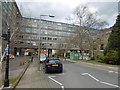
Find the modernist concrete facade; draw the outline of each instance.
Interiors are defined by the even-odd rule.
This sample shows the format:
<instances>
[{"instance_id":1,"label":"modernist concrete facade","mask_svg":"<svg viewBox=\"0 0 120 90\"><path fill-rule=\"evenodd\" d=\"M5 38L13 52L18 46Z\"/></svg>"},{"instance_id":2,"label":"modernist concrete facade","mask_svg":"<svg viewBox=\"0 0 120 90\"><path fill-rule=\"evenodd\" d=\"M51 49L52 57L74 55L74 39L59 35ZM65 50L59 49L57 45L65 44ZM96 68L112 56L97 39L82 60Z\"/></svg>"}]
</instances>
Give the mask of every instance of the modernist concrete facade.
<instances>
[{"instance_id":1,"label":"modernist concrete facade","mask_svg":"<svg viewBox=\"0 0 120 90\"><path fill-rule=\"evenodd\" d=\"M13 0L3 0L5 1L1 2L2 8L1 7L2 11L1 9L2 13L2 21L1 19L2 23L2 34L7 34L8 28L10 28L10 35L13 36L17 29L16 24L16 20L18 16L21 17L21 15L17 6L16 2ZM2 54L4 52L7 45L6 46L7 42L8 41L2 40L2 41ZM13 45L12 41L10 47L11 45L11 48L14 48ZM11 50L12 53L12 49Z\"/></svg>"},{"instance_id":2,"label":"modernist concrete facade","mask_svg":"<svg viewBox=\"0 0 120 90\"><path fill-rule=\"evenodd\" d=\"M118 14L120 14L120 0L118 3Z\"/></svg>"},{"instance_id":3,"label":"modernist concrete facade","mask_svg":"<svg viewBox=\"0 0 120 90\"><path fill-rule=\"evenodd\" d=\"M2 3L0 1L0 36L3 36L2 35ZM0 37L0 58L2 54L2 38Z\"/></svg>"},{"instance_id":4,"label":"modernist concrete facade","mask_svg":"<svg viewBox=\"0 0 120 90\"><path fill-rule=\"evenodd\" d=\"M31 18L22 17L22 16L15 2L3 2L2 5L2 33L6 33L6 32L9 26L10 27L11 33L12 36L13 34L13 37L11 41L11 53L14 53L15 55L15 51L20 51L20 53L23 49L23 53L25 49L30 48L37 50L38 49L39 41L40 43L41 48L50 49L66 49L67 47L67 50L80 50L79 45L72 40L77 40L75 39L79 40L77 37L76 39L73 37L77 36L77 34L76 30L80 29L81 30L79 26L76 25L59 22L55 22L51 21L37 19ZM91 34L91 36L90 36L87 34L83 35L85 36L84 39L83 43L82 43L84 47L84 50L89 50L90 46L89 41L88 43L88 38L93 38L94 42L98 44L95 44L96 47L97 45L96 49L100 49L101 44L103 44L103 45L107 43L107 39L109 36L109 30L90 30ZM5 49L6 45L6 41L3 41L2 46L3 52Z\"/></svg>"}]
</instances>

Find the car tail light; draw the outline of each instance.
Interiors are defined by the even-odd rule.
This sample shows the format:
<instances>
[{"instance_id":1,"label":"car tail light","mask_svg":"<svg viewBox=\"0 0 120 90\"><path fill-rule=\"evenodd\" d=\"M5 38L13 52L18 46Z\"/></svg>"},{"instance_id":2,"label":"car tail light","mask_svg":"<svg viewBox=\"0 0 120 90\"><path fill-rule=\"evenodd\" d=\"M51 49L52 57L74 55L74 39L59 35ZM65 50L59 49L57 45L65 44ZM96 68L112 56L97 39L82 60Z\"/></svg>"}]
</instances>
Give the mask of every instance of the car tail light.
<instances>
[{"instance_id":1,"label":"car tail light","mask_svg":"<svg viewBox=\"0 0 120 90\"><path fill-rule=\"evenodd\" d=\"M51 64L47 63L46 65L49 67L51 67Z\"/></svg>"},{"instance_id":2,"label":"car tail light","mask_svg":"<svg viewBox=\"0 0 120 90\"><path fill-rule=\"evenodd\" d=\"M59 64L60 67L62 67L62 64Z\"/></svg>"}]
</instances>

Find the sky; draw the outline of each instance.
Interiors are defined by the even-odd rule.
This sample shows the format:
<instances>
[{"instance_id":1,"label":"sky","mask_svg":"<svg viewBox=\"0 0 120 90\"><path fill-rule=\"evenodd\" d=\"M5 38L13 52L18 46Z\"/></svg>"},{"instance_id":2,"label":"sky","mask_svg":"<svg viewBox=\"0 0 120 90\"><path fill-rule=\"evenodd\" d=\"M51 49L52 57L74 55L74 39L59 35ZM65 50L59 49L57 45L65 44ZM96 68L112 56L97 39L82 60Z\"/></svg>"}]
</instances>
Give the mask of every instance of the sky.
<instances>
[{"instance_id":1,"label":"sky","mask_svg":"<svg viewBox=\"0 0 120 90\"><path fill-rule=\"evenodd\" d=\"M28 17L35 18L39 19L40 17L40 15L52 15L56 16L54 18L46 17L42 17L42 19L47 20L49 20L59 22L67 23L69 22L65 19L68 17L72 15L73 13L73 11L78 5L83 4L89 7L90 11L94 13L95 12L97 12L98 16L103 20L108 22L109 26L109 27L113 26L116 20L118 13L118 4L119 0L100 0L98 3L98 0L91 0L90 2L87 0L81 1L83 0L33 0L35 1L29 0L16 0L17 3L21 13L24 17Z\"/></svg>"}]
</instances>

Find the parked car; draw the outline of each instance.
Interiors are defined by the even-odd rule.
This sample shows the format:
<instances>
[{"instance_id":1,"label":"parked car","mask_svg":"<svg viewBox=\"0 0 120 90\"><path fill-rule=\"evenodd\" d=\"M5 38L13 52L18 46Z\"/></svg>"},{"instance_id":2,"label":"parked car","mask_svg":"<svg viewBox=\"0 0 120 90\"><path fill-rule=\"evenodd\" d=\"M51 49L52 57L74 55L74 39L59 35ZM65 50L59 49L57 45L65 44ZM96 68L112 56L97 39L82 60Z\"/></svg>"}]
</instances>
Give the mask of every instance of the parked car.
<instances>
[{"instance_id":1,"label":"parked car","mask_svg":"<svg viewBox=\"0 0 120 90\"><path fill-rule=\"evenodd\" d=\"M9 55L9 59L14 59L16 57L14 55L10 54ZM6 55L3 60L4 62L6 60L7 56L8 55Z\"/></svg>"},{"instance_id":2,"label":"parked car","mask_svg":"<svg viewBox=\"0 0 120 90\"><path fill-rule=\"evenodd\" d=\"M14 55L10 54L9 53L9 57L10 59L14 59L16 57Z\"/></svg>"},{"instance_id":3,"label":"parked car","mask_svg":"<svg viewBox=\"0 0 120 90\"><path fill-rule=\"evenodd\" d=\"M53 72L58 71L62 73L63 69L63 65L60 59L58 58L50 58L46 59L46 60L44 64L44 68L46 73L51 72Z\"/></svg>"},{"instance_id":4,"label":"parked car","mask_svg":"<svg viewBox=\"0 0 120 90\"><path fill-rule=\"evenodd\" d=\"M46 55L41 53L40 56L40 63L43 63L46 59Z\"/></svg>"}]
</instances>

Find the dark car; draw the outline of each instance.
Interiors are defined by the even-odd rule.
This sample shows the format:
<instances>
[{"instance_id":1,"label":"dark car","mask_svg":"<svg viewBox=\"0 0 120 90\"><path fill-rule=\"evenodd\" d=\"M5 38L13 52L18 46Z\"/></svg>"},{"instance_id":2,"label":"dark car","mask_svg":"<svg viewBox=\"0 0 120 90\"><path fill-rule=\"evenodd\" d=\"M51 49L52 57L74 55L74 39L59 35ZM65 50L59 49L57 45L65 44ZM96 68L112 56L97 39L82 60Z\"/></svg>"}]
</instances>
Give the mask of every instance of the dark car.
<instances>
[{"instance_id":1,"label":"dark car","mask_svg":"<svg viewBox=\"0 0 120 90\"><path fill-rule=\"evenodd\" d=\"M46 60L44 64L45 65L45 69L44 67L46 73L51 72L53 72L58 71L62 73L63 69L63 65L60 59L56 58L50 58L46 59Z\"/></svg>"}]
</instances>

